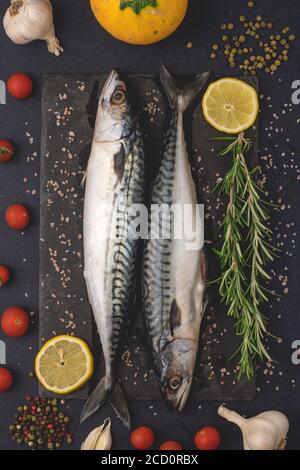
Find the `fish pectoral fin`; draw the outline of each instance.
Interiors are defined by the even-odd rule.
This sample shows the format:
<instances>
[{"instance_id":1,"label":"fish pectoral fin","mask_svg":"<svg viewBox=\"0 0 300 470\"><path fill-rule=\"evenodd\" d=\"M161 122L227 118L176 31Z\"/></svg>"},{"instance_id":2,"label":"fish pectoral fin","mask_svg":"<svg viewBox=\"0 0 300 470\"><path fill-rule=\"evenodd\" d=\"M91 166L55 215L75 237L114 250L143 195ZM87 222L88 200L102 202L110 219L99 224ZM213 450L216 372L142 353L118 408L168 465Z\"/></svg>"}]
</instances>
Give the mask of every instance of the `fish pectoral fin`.
<instances>
[{"instance_id":1,"label":"fish pectoral fin","mask_svg":"<svg viewBox=\"0 0 300 470\"><path fill-rule=\"evenodd\" d=\"M115 412L118 417L129 430L130 427L130 417L126 399L122 390L118 382L116 384L110 393L108 399L111 405Z\"/></svg>"},{"instance_id":2,"label":"fish pectoral fin","mask_svg":"<svg viewBox=\"0 0 300 470\"><path fill-rule=\"evenodd\" d=\"M85 404L81 413L80 419L80 423L84 422L88 418L94 414L104 403L106 401L108 392L107 385L106 377L104 375L90 396Z\"/></svg>"},{"instance_id":3,"label":"fish pectoral fin","mask_svg":"<svg viewBox=\"0 0 300 470\"><path fill-rule=\"evenodd\" d=\"M171 334L173 335L176 328L180 327L182 319L182 314L181 310L178 305L176 299L174 298L171 305L170 314L170 324Z\"/></svg>"},{"instance_id":4,"label":"fish pectoral fin","mask_svg":"<svg viewBox=\"0 0 300 470\"><path fill-rule=\"evenodd\" d=\"M80 185L81 188L85 188L84 187L86 181L87 175L87 171L84 171L84 172Z\"/></svg>"}]
</instances>

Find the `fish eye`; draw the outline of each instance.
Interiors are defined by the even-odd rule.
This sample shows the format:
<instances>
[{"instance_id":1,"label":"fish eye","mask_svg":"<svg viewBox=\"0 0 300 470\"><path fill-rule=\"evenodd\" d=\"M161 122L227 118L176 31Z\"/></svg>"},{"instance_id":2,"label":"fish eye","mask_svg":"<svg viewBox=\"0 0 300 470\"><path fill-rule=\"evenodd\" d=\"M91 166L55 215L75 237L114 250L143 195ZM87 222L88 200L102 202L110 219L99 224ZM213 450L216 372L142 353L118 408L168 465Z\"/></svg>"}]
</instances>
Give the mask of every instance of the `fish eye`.
<instances>
[{"instance_id":1,"label":"fish eye","mask_svg":"<svg viewBox=\"0 0 300 470\"><path fill-rule=\"evenodd\" d=\"M170 378L169 385L171 389L171 390L176 391L180 386L182 382L182 380L181 378L176 376L171 379Z\"/></svg>"},{"instance_id":2,"label":"fish eye","mask_svg":"<svg viewBox=\"0 0 300 470\"><path fill-rule=\"evenodd\" d=\"M112 103L118 105L116 104L120 104L124 102L126 98L126 95L124 91L119 89L115 91L112 97Z\"/></svg>"}]
</instances>

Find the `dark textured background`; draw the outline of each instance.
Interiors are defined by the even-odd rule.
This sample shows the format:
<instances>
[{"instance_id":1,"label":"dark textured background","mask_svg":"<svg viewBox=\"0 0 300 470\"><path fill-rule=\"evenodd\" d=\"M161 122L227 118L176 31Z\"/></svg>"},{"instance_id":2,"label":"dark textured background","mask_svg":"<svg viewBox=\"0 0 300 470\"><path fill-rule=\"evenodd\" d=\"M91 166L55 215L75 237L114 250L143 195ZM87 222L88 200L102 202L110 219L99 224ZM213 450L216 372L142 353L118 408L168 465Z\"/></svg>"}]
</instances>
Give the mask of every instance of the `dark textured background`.
<instances>
[{"instance_id":1,"label":"dark textured background","mask_svg":"<svg viewBox=\"0 0 300 470\"><path fill-rule=\"evenodd\" d=\"M0 104L0 133L2 138L9 138L15 142L18 151L14 161L0 167L0 262L13 268L13 282L0 291L0 311L13 304L22 305L32 311L32 328L27 336L20 340L6 339L0 332L0 338L5 340L7 347L7 363L14 373L15 383L12 391L0 395L0 449L14 449L7 433L7 426L11 421L15 407L26 393L36 394L38 390L37 381L29 376L38 344L38 266L39 215L40 114L42 74L47 73L103 73L116 66L129 73L157 73L161 61L176 73L196 73L209 67L218 75L232 73L221 58L211 64L208 60L210 45L215 42L219 24L247 12L246 1L191 0L188 15L182 27L169 39L159 44L146 47L133 47L114 40L101 29L93 18L88 1L70 0L53 0L57 33L65 49L64 55L59 58L49 55L44 44L40 42L21 47L11 44L0 28L0 79L4 80L17 69L29 73L35 81L35 92L28 102L18 102L8 97L6 106ZM278 362L273 367L261 367L258 372L258 392L255 401L248 403L230 403L236 410L251 415L271 408L280 409L288 414L291 424L288 445L290 449L300 449L299 369L291 363L291 342L300 338L299 308L300 304L298 237L300 223L298 149L300 143L299 130L300 106L291 105L291 83L300 78L298 39L291 52L291 58L274 77L260 76L260 93L265 96L261 103L260 131L261 165L269 198L280 205L280 211L273 213L271 223L276 239L282 250L281 258L272 265L272 287L282 295L278 302L276 298L266 310L272 332L282 338L281 342L271 341L272 354ZM222 449L241 448L241 438L238 430L217 417L218 403L189 403L181 416L168 412L163 402L132 402L130 406L134 426L145 424L152 426L156 433L157 443L172 438L179 440L187 450L192 448L192 437L196 429L205 425L215 425L221 430L223 438ZM128 435L107 406L81 427L78 423L81 402L69 402L69 413L73 417L72 430L75 436L74 448L78 448L87 432L109 414L113 417L113 440L115 449L128 449ZM298 0L260 0L253 12L264 14L280 28L288 25L298 34L300 7ZM32 214L32 223L24 234L11 232L2 220L5 208L13 202L22 202L28 205ZM9 2L2 0L0 10L1 18ZM188 50L184 47L187 41L194 42L194 49ZM280 276L288 276L287 281Z\"/></svg>"}]
</instances>

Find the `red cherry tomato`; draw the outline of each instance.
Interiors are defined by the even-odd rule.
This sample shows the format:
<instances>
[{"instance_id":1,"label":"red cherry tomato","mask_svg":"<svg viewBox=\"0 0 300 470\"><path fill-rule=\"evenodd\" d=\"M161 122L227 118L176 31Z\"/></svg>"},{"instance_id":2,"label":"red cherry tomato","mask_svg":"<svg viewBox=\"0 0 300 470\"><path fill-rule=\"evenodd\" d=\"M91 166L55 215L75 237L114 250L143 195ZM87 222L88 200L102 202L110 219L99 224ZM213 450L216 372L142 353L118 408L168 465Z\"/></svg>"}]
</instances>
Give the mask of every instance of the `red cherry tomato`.
<instances>
[{"instance_id":1,"label":"red cherry tomato","mask_svg":"<svg viewBox=\"0 0 300 470\"><path fill-rule=\"evenodd\" d=\"M194 442L197 448L201 450L215 450L219 448L221 441L221 437L219 432L216 428L212 427L204 427L197 432L194 438Z\"/></svg>"},{"instance_id":2,"label":"red cherry tomato","mask_svg":"<svg viewBox=\"0 0 300 470\"><path fill-rule=\"evenodd\" d=\"M7 368L1 367L0 368L0 392L4 392L10 389L12 385L13 381L13 378L11 373Z\"/></svg>"},{"instance_id":3,"label":"red cherry tomato","mask_svg":"<svg viewBox=\"0 0 300 470\"><path fill-rule=\"evenodd\" d=\"M1 320L1 328L4 333L8 336L13 337L19 337L24 335L28 331L30 320L27 311L22 308L18 307L9 307L3 314Z\"/></svg>"},{"instance_id":4,"label":"red cherry tomato","mask_svg":"<svg viewBox=\"0 0 300 470\"><path fill-rule=\"evenodd\" d=\"M136 429L132 432L130 440L133 447L139 450L146 450L153 446L154 440L154 434L151 428L145 426L141 426Z\"/></svg>"},{"instance_id":5,"label":"red cherry tomato","mask_svg":"<svg viewBox=\"0 0 300 470\"><path fill-rule=\"evenodd\" d=\"M7 82L7 88L11 96L12 96L17 99L24 99L28 98L31 94L32 93L33 85L32 81L30 77L24 73L22 73L18 72L10 76L10 77Z\"/></svg>"},{"instance_id":6,"label":"red cherry tomato","mask_svg":"<svg viewBox=\"0 0 300 470\"><path fill-rule=\"evenodd\" d=\"M159 449L160 450L170 450L174 451L179 450L183 450L183 448L180 443L170 440L172 441L167 441L162 444Z\"/></svg>"},{"instance_id":7,"label":"red cherry tomato","mask_svg":"<svg viewBox=\"0 0 300 470\"><path fill-rule=\"evenodd\" d=\"M8 226L16 230L21 230L27 227L29 223L30 219L29 213L27 208L24 205L20 204L13 204L6 209L5 216L6 222Z\"/></svg>"},{"instance_id":8,"label":"red cherry tomato","mask_svg":"<svg viewBox=\"0 0 300 470\"><path fill-rule=\"evenodd\" d=\"M0 265L0 288L6 284L9 281L10 277L10 272L6 266Z\"/></svg>"},{"instance_id":9,"label":"red cherry tomato","mask_svg":"<svg viewBox=\"0 0 300 470\"><path fill-rule=\"evenodd\" d=\"M10 141L6 140L0 140L0 163L4 163L8 161L13 157L14 151L14 147L12 143Z\"/></svg>"}]
</instances>

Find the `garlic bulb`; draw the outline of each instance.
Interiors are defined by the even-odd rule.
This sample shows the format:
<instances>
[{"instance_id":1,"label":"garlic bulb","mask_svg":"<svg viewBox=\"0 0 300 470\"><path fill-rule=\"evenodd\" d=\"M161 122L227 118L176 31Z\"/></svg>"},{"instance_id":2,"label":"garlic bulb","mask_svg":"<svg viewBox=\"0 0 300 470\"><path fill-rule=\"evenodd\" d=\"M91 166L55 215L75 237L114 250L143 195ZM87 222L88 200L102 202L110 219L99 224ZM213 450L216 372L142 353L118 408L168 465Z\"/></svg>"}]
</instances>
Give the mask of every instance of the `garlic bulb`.
<instances>
[{"instance_id":1,"label":"garlic bulb","mask_svg":"<svg viewBox=\"0 0 300 470\"><path fill-rule=\"evenodd\" d=\"M221 405L218 410L218 414L227 420L234 423L241 429L243 436L244 450L284 450L286 446L286 439L289 428L289 422L286 416L282 413L278 411L270 411L262 413L252 418L248 419L241 416L237 413L228 409Z\"/></svg>"},{"instance_id":2,"label":"garlic bulb","mask_svg":"<svg viewBox=\"0 0 300 470\"><path fill-rule=\"evenodd\" d=\"M110 450L112 446L111 431L111 422L109 418L104 421L104 422L101 426L96 428L92 430L83 443L80 450Z\"/></svg>"},{"instance_id":3,"label":"garlic bulb","mask_svg":"<svg viewBox=\"0 0 300 470\"><path fill-rule=\"evenodd\" d=\"M4 28L7 35L15 44L26 44L36 40L46 40L48 47L48 51L58 56L63 52L63 48L60 45L58 40L55 35L55 30L53 22L53 12L50 0L11 0L11 5L6 12L3 21Z\"/></svg>"}]
</instances>

